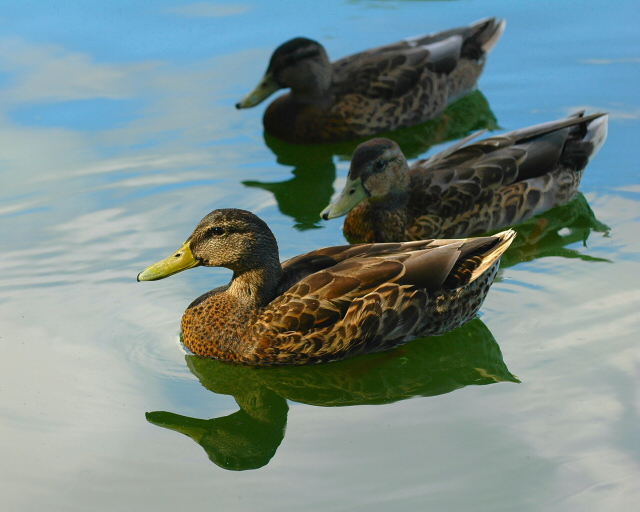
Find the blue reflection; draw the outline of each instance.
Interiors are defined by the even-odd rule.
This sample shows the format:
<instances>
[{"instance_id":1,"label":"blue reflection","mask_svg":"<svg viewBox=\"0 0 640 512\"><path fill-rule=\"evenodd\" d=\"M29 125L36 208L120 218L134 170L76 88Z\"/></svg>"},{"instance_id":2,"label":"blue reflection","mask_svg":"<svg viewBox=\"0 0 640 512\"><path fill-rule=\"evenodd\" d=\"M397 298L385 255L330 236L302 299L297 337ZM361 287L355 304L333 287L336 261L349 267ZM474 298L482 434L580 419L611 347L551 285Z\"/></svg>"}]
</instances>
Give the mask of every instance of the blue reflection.
<instances>
[{"instance_id":1,"label":"blue reflection","mask_svg":"<svg viewBox=\"0 0 640 512\"><path fill-rule=\"evenodd\" d=\"M141 115L141 111L147 102L141 99L131 100L126 100L102 98L93 99L66 101L49 104L41 104L31 105L14 110L8 114L10 119L17 124L29 126L52 127L62 127L74 130L87 131L107 130L122 127Z\"/></svg>"}]
</instances>

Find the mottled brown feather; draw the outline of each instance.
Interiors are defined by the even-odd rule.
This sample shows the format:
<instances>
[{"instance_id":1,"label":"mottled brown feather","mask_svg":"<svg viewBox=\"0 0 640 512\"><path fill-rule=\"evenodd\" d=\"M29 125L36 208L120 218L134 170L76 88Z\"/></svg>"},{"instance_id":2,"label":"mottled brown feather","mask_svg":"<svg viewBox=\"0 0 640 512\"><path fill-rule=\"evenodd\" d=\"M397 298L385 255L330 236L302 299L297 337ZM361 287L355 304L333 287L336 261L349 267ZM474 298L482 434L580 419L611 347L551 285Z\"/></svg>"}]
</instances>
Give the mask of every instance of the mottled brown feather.
<instances>
[{"instance_id":1,"label":"mottled brown feather","mask_svg":"<svg viewBox=\"0 0 640 512\"><path fill-rule=\"evenodd\" d=\"M569 202L576 194L586 164L597 152L606 138L607 114L579 115L519 130L451 149L428 159L418 161L408 167L400 149L385 150L375 157L369 151L369 142L363 143L355 152L349 179L360 179L370 197L365 199L348 213L344 225L344 233L350 242L379 242L472 236L514 225L551 208ZM375 161L390 158L394 154L394 161L388 164L384 172L391 174L408 173L408 184L403 189L397 184L393 193L377 192L375 186L385 181L377 174L373 183L371 170ZM380 138L370 143L381 148ZM394 176L394 183L400 183Z\"/></svg>"},{"instance_id":2,"label":"mottled brown feather","mask_svg":"<svg viewBox=\"0 0 640 512\"><path fill-rule=\"evenodd\" d=\"M319 58L326 53L318 42L300 38L287 42L274 51L268 71L281 87L291 87L291 92L274 100L265 111L264 124L266 132L285 141L304 144L333 142L368 136L423 122L440 114L449 103L472 91L483 69L487 54L499 38L505 26L504 21L491 18L463 27L436 34L414 38L349 56L332 63ZM309 63L297 57L302 53L310 56ZM301 52L301 41L310 46ZM308 77L299 84L302 75ZM289 75L297 78L288 81Z\"/></svg>"},{"instance_id":3,"label":"mottled brown feather","mask_svg":"<svg viewBox=\"0 0 640 512\"><path fill-rule=\"evenodd\" d=\"M446 240L428 240L401 243L369 244L325 248L293 258L281 266L277 258L277 244L266 224L253 221L250 213L238 210L216 210L201 222L190 239L196 242L190 247L194 257L208 265L231 266L236 269L231 283L207 293L193 302L185 312L182 321L182 338L186 347L194 353L232 362L261 365L320 363L387 349L420 336L443 333L464 324L475 316L496 274L501 256L516 235L512 230L480 239ZM223 235L210 227L223 228ZM280 292L285 283L288 288ZM483 265L483 272L476 272Z\"/></svg>"}]
</instances>

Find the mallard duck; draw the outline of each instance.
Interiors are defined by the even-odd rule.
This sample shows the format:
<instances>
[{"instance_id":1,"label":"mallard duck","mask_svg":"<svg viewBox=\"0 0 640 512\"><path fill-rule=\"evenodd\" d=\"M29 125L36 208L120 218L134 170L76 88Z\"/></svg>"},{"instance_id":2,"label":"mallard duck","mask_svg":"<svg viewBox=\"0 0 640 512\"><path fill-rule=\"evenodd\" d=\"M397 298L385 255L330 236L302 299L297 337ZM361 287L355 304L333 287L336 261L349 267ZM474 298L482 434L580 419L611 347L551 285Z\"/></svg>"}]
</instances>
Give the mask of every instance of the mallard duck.
<instances>
[{"instance_id":1,"label":"mallard duck","mask_svg":"<svg viewBox=\"0 0 640 512\"><path fill-rule=\"evenodd\" d=\"M149 267L138 275L138 281L158 280L197 265L226 267L233 271L232 282L207 293L192 302L183 315L181 328L184 345L195 354L240 363L262 365L318 363L337 360L394 347L416 337L446 332L462 325L473 318L481 305L498 269L500 257L513 240L514 231L507 231L490 237L458 240L433 240L393 244L369 244L328 247L295 257L280 264L276 239L266 223L248 211L236 209L219 209L204 217L181 248L170 257Z\"/></svg>"},{"instance_id":2,"label":"mallard duck","mask_svg":"<svg viewBox=\"0 0 640 512\"><path fill-rule=\"evenodd\" d=\"M581 113L568 118L538 125L471 143L469 137L441 153L409 166L399 146L388 139L376 138L361 144L354 153L345 186L338 198L323 210L321 216L326 220L348 214L344 226L345 236L352 242L392 242L410 240L472 236L513 225L571 200L576 194L585 167L604 143L607 133L607 115L602 113L585 116Z\"/></svg>"},{"instance_id":3,"label":"mallard duck","mask_svg":"<svg viewBox=\"0 0 640 512\"><path fill-rule=\"evenodd\" d=\"M487 55L498 41L505 28L505 21L492 18L479 21L469 26L430 35L415 37L353 55L331 63L322 45L310 39L299 37L284 43L274 51L263 79L236 107L241 108L254 107L280 88L290 88L291 92L271 102L264 115L264 126L267 133L288 142L306 144L334 142L369 136L420 123L439 115L450 102L472 91L482 71Z\"/></svg>"}]
</instances>

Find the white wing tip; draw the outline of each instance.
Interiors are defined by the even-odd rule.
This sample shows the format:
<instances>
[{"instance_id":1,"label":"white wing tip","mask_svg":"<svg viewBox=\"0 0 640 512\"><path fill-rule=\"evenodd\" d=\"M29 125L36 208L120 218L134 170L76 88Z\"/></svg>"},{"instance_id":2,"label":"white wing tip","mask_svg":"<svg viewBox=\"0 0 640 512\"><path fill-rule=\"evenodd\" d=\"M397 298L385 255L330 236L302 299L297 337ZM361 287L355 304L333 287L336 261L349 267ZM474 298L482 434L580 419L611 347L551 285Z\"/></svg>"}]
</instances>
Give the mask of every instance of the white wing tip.
<instances>
[{"instance_id":1,"label":"white wing tip","mask_svg":"<svg viewBox=\"0 0 640 512\"><path fill-rule=\"evenodd\" d=\"M491 52L493 48L501 37L506 27L506 21L507 20L503 19L498 21L496 27L494 31L488 39L482 44L482 48L486 54L487 53Z\"/></svg>"},{"instance_id":2,"label":"white wing tip","mask_svg":"<svg viewBox=\"0 0 640 512\"><path fill-rule=\"evenodd\" d=\"M589 123L587 135L585 137L585 141L590 141L593 145L593 149L589 157L589 162L594 158L606 141L608 132L608 114L605 114L600 117L593 120Z\"/></svg>"}]
</instances>

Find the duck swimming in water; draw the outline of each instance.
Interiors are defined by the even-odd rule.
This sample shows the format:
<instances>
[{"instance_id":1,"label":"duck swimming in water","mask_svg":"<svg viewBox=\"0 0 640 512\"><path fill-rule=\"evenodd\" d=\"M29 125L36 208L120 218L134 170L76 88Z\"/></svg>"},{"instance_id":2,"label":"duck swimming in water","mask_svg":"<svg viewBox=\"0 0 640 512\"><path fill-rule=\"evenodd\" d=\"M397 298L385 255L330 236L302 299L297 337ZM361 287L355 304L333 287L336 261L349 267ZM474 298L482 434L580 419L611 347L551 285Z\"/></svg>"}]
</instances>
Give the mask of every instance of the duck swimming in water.
<instances>
[{"instance_id":1,"label":"duck swimming in water","mask_svg":"<svg viewBox=\"0 0 640 512\"><path fill-rule=\"evenodd\" d=\"M283 44L274 51L264 77L252 92L236 105L238 109L253 107L281 88L289 88L290 92L274 100L265 111L263 122L267 133L287 142L305 144L336 142L370 136L421 123L442 113L448 104L473 90L482 71L488 54L500 38L505 28L505 21L492 18L479 21L467 27L462 27L435 34L415 37L346 57L332 63L321 43L302 37L293 39Z\"/></svg>"},{"instance_id":2,"label":"duck swimming in water","mask_svg":"<svg viewBox=\"0 0 640 512\"><path fill-rule=\"evenodd\" d=\"M157 280L199 265L225 267L233 271L232 281L199 297L187 309L182 318L182 340L193 353L232 362L257 365L300 364L327 362L392 348L417 337L444 333L463 325L476 315L497 273L500 258L516 234L511 230L489 237L455 240L430 240L403 243L347 245L315 250L280 263L276 239L266 223L248 211L236 209L220 209L207 215L177 252L168 258L146 269L138 275L138 281Z\"/></svg>"},{"instance_id":3,"label":"duck swimming in water","mask_svg":"<svg viewBox=\"0 0 640 512\"><path fill-rule=\"evenodd\" d=\"M350 242L394 242L423 239L469 237L514 225L559 205L567 203L575 196L586 165L597 153L607 137L607 114L599 113L586 116L580 113L569 118L538 125L470 143L468 138L429 159L418 161L409 166L399 146L390 140L379 138L362 143L354 153L345 186L339 197L322 211L321 216L326 220L345 215L344 234Z\"/></svg>"}]
</instances>

